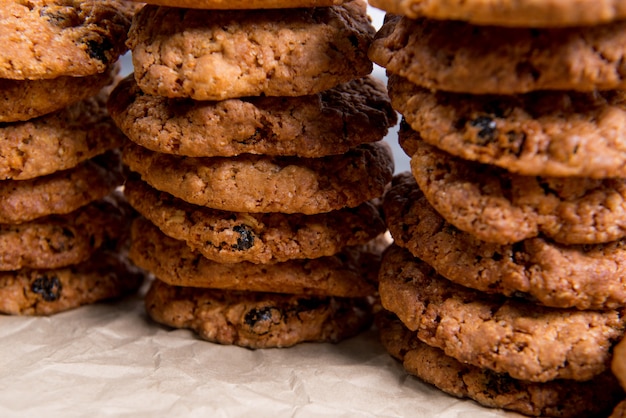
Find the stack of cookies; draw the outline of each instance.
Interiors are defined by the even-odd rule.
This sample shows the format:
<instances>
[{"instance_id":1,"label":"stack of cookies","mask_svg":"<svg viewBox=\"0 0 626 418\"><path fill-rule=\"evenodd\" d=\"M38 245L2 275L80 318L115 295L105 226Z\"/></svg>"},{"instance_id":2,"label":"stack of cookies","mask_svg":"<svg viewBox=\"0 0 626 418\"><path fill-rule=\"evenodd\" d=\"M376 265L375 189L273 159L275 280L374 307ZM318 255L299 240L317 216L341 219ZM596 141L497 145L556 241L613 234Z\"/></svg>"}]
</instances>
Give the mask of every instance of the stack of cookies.
<instances>
[{"instance_id":1,"label":"stack of cookies","mask_svg":"<svg viewBox=\"0 0 626 418\"><path fill-rule=\"evenodd\" d=\"M128 209L113 192L122 182L120 157L114 150L123 143L124 137L106 112L107 88L116 76L115 62L126 49L124 43L134 8L119 1L75 1L33 0L29 1L4 1L0 6L0 42L3 46L0 55L0 191L0 312L9 314L48 315L100 300L115 297L137 289L142 276L130 272L119 251L124 236Z\"/></svg>"},{"instance_id":2,"label":"stack of cookies","mask_svg":"<svg viewBox=\"0 0 626 418\"><path fill-rule=\"evenodd\" d=\"M380 277L380 301L387 311L380 324L384 345L412 373L453 395L472 398L484 405L544 416L600 416L607 413L624 394L609 370L613 345L624 336L626 296L626 149L623 130L626 126L626 66L626 2L613 2L610 8L598 2L494 2L466 1L454 7L437 2L377 0L374 4L390 11L370 50L370 58L387 69L392 104L403 116L399 134L400 145L411 158L411 172L397 175L384 200L384 214L395 243L384 256Z\"/></svg>"},{"instance_id":3,"label":"stack of cookies","mask_svg":"<svg viewBox=\"0 0 626 418\"><path fill-rule=\"evenodd\" d=\"M193 2L158 1L154 3L197 8L146 5L134 18L129 37L135 72L116 87L109 100L109 112L130 140L122 155L130 172L124 188L128 201L143 217L134 222L130 255L135 263L156 276L145 298L147 312L155 321L176 328L189 328L208 341L254 348L285 347L304 341L337 341L358 333L371 323L371 297L375 295L378 266L385 241L379 238L386 229L376 202L391 179L394 167L389 147L380 140L397 120L383 84L368 76L373 66L366 54L374 35L363 1L231 1L210 0Z\"/></svg>"}]
</instances>

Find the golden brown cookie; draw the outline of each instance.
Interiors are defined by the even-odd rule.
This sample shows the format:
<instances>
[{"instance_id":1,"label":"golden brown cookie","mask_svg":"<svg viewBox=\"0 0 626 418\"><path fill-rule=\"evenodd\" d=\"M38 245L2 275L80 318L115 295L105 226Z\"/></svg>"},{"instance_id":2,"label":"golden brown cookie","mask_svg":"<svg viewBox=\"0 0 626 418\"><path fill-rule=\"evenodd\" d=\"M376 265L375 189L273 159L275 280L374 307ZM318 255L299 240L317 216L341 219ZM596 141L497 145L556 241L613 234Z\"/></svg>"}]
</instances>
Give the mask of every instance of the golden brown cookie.
<instances>
[{"instance_id":1,"label":"golden brown cookie","mask_svg":"<svg viewBox=\"0 0 626 418\"><path fill-rule=\"evenodd\" d=\"M269 213L253 213L222 211L189 204L167 193L158 191L131 175L125 182L124 193L132 206L169 236L182 241L209 259L223 263L234 263L244 261L263 264L287 261L291 259L316 258L335 254L345 247L364 244L384 232L386 228L377 206L368 202L353 208L347 208L316 215Z\"/></svg>"},{"instance_id":2,"label":"golden brown cookie","mask_svg":"<svg viewBox=\"0 0 626 418\"><path fill-rule=\"evenodd\" d=\"M86 160L121 146L126 140L123 134L116 126L108 115L106 107L107 95L103 91L99 95L91 97L57 112L24 122L0 125L0 180L27 180L72 168Z\"/></svg>"},{"instance_id":3,"label":"golden brown cookie","mask_svg":"<svg viewBox=\"0 0 626 418\"><path fill-rule=\"evenodd\" d=\"M213 102L201 102L188 99L169 99L142 93L131 75L119 84L112 94L108 106L111 116L130 139L139 145L158 152L195 157L214 156L233 156L244 153L271 155L295 155L303 157L318 157L346 152L350 148L364 143L378 141L386 135L388 128L396 124L397 117L389 102L385 86L381 81L369 76L351 81L317 94L297 97L254 97Z\"/></svg>"},{"instance_id":4,"label":"golden brown cookie","mask_svg":"<svg viewBox=\"0 0 626 418\"><path fill-rule=\"evenodd\" d=\"M366 13L366 3L362 0L352 0L338 6L294 9L221 11L171 8L147 5L135 15L129 34L128 44L133 53L134 74L140 88L146 93L168 97L190 97L197 100L218 100L247 96L298 96L316 93L370 73L373 67L366 54L375 31Z\"/></svg>"},{"instance_id":5,"label":"golden brown cookie","mask_svg":"<svg viewBox=\"0 0 626 418\"><path fill-rule=\"evenodd\" d=\"M145 298L146 308L150 317L156 322L176 328L187 328L192 330L205 340L222 344L230 344L253 348L288 347L305 341L324 342L336 342L353 336L364 330L371 324L372 317L370 304L361 299L340 298L253 292L243 292L170 286L156 279L152 284Z\"/></svg>"},{"instance_id":6,"label":"golden brown cookie","mask_svg":"<svg viewBox=\"0 0 626 418\"><path fill-rule=\"evenodd\" d=\"M622 387L626 390L626 339L621 339L615 346L613 351L613 355L611 365L611 369L613 373L619 381Z\"/></svg>"},{"instance_id":7,"label":"golden brown cookie","mask_svg":"<svg viewBox=\"0 0 626 418\"><path fill-rule=\"evenodd\" d=\"M233 263L221 263L209 260L190 248L183 242L166 236L147 220L140 218L133 223L130 257L134 263L170 285L233 290L346 297L359 297L374 296L376 292L376 285L380 256L384 247L369 249L362 247L350 247L337 254L309 260L293 260L271 264L255 264L247 262Z\"/></svg>"},{"instance_id":8,"label":"golden brown cookie","mask_svg":"<svg viewBox=\"0 0 626 418\"><path fill-rule=\"evenodd\" d=\"M484 406L514 411L530 416L559 417L606 416L614 405L625 395L611 374L606 372L589 381L556 380L543 383L530 382L511 378L508 374L499 373L460 362L444 354L442 350L427 345L420 341L415 332L408 330L398 319L387 313L377 314L375 322L380 332L381 342L387 351L401 362L407 372L453 396L472 399Z\"/></svg>"},{"instance_id":9,"label":"golden brown cookie","mask_svg":"<svg viewBox=\"0 0 626 418\"><path fill-rule=\"evenodd\" d=\"M88 0L84 1L72 0L5 0L0 5L0 43L3 47L0 53L0 78L19 80L34 79L49 79L64 76L80 77L105 72L127 49L125 43L134 9L120 0Z\"/></svg>"},{"instance_id":10,"label":"golden brown cookie","mask_svg":"<svg viewBox=\"0 0 626 418\"><path fill-rule=\"evenodd\" d=\"M393 161L390 148L386 143L380 141L353 148L344 154L318 158L274 157L245 154L235 157L188 158L152 152L130 143L123 150L123 159L132 171L138 172L144 181L157 189L171 194L189 203L227 211L244 212L271 212L317 214L347 207L355 207L381 195L393 172Z\"/></svg>"},{"instance_id":11,"label":"golden brown cookie","mask_svg":"<svg viewBox=\"0 0 626 418\"><path fill-rule=\"evenodd\" d=\"M0 224L0 271L17 270L22 268L41 269L47 269L58 268L85 261L97 250L102 246L114 241L125 235L125 230L130 224L124 220L124 214L114 205L103 200L85 206L65 215L53 215L17 225L5 224Z\"/></svg>"},{"instance_id":12,"label":"golden brown cookie","mask_svg":"<svg viewBox=\"0 0 626 418\"><path fill-rule=\"evenodd\" d=\"M89 76L81 77L73 77L69 76L38 80L20 80L0 79L0 122L15 122L29 120L64 108L89 97L97 95L100 90L113 82L113 76L118 69Z\"/></svg>"},{"instance_id":13,"label":"golden brown cookie","mask_svg":"<svg viewBox=\"0 0 626 418\"><path fill-rule=\"evenodd\" d=\"M123 259L118 253L102 251L95 254L88 260L82 263L56 269L24 269L8 272L0 272L0 312L8 314L21 315L49 315L69 310L80 306L130 294L138 290L144 279L143 274Z\"/></svg>"},{"instance_id":14,"label":"golden brown cookie","mask_svg":"<svg viewBox=\"0 0 626 418\"><path fill-rule=\"evenodd\" d=\"M405 125L410 125L424 141L458 157L498 166L520 174L562 177L571 176L601 178L626 176L626 159L621 132L626 123L626 94L622 91L614 91L587 93L565 92L538 92L515 96L473 95L428 91L396 75L390 75L388 85L393 107L404 115ZM401 144L408 154L412 154L410 136Z\"/></svg>"},{"instance_id":15,"label":"golden brown cookie","mask_svg":"<svg viewBox=\"0 0 626 418\"><path fill-rule=\"evenodd\" d=\"M605 243L626 238L626 179L618 178L600 179L521 176L493 166L471 162L452 156L418 139L413 139L415 150L410 162L412 172L420 189L439 214L449 223L481 240L501 244L510 244L540 235L563 244L588 244ZM401 130L400 136L417 134Z\"/></svg>"},{"instance_id":16,"label":"golden brown cookie","mask_svg":"<svg viewBox=\"0 0 626 418\"><path fill-rule=\"evenodd\" d=\"M107 153L84 162L73 168L48 175L27 180L8 180L0 181L0 223L18 224L51 214L64 214L108 195L123 182L118 156L114 154Z\"/></svg>"},{"instance_id":17,"label":"golden brown cookie","mask_svg":"<svg viewBox=\"0 0 626 418\"><path fill-rule=\"evenodd\" d=\"M387 224L396 244L403 247L435 268L439 274L456 283L488 293L498 293L553 307L588 309L618 309L626 304L626 240L594 245L562 245L540 237L525 240L515 244L503 245L484 242L446 222L424 196L409 173L402 173L395 177L393 185L385 196L383 207Z\"/></svg>"},{"instance_id":18,"label":"golden brown cookie","mask_svg":"<svg viewBox=\"0 0 626 418\"><path fill-rule=\"evenodd\" d=\"M396 315L424 343L441 349L449 356L461 362L507 374L516 379L541 382L557 379L589 380L608 369L610 365L613 345L624 336L625 323L623 306L618 310L600 311L550 308L498 295L491 295L455 284L438 275L434 268L412 255L406 250L394 245L383 256L379 278L379 292L382 306Z\"/></svg>"},{"instance_id":19,"label":"golden brown cookie","mask_svg":"<svg viewBox=\"0 0 626 418\"><path fill-rule=\"evenodd\" d=\"M405 15L413 19L424 17L440 20L461 20L480 25L534 27L553 27L595 25L626 18L626 2L622 0L544 0L540 1L530 0L496 0L492 1L474 0L370 0L369 3L373 6L394 14Z\"/></svg>"},{"instance_id":20,"label":"golden brown cookie","mask_svg":"<svg viewBox=\"0 0 626 418\"><path fill-rule=\"evenodd\" d=\"M389 18L378 33L369 51L370 58L376 63L386 68L388 72L405 77L414 83L428 89L477 94L513 94L541 90L565 90L586 91L620 89L626 88L626 59L626 20L609 24L582 28L539 29L535 28L508 28L488 26L476 26L457 21L416 20L394 16Z\"/></svg>"}]
</instances>

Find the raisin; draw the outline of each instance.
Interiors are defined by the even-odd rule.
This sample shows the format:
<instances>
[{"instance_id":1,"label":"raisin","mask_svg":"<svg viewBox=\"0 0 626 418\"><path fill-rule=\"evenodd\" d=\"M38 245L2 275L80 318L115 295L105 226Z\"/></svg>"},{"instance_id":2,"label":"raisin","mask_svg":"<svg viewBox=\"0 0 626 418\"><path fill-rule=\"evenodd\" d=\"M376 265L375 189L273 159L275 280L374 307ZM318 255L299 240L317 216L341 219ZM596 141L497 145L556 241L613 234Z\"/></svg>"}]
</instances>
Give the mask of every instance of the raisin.
<instances>
[{"instance_id":1,"label":"raisin","mask_svg":"<svg viewBox=\"0 0 626 418\"><path fill-rule=\"evenodd\" d=\"M254 244L255 236L254 238L254 233L248 226L244 225L238 225L232 228L236 232L240 235L237 239L237 243L234 245L232 247L238 250L243 251L250 249Z\"/></svg>"},{"instance_id":2,"label":"raisin","mask_svg":"<svg viewBox=\"0 0 626 418\"><path fill-rule=\"evenodd\" d=\"M517 389L515 380L507 375L501 373L497 373L487 369L483 371L483 374L486 379L486 385L489 391L498 394L504 394L509 393Z\"/></svg>"},{"instance_id":3,"label":"raisin","mask_svg":"<svg viewBox=\"0 0 626 418\"><path fill-rule=\"evenodd\" d=\"M35 293L41 295L44 300L48 302L51 302L59 299L61 293L62 287L60 280L55 276L50 277L42 276L34 280L34 281L31 285L31 290Z\"/></svg>"},{"instance_id":4,"label":"raisin","mask_svg":"<svg viewBox=\"0 0 626 418\"><path fill-rule=\"evenodd\" d=\"M113 46L110 40L105 38L102 42L98 42L94 40L90 40L86 41L87 51L90 57L98 60L105 64L109 63L106 54L106 52L112 49Z\"/></svg>"},{"instance_id":5,"label":"raisin","mask_svg":"<svg viewBox=\"0 0 626 418\"><path fill-rule=\"evenodd\" d=\"M62 29L74 27L78 26L80 24L80 20L75 12L72 8L68 7L58 7L54 8L50 6L44 6L40 12L40 16L45 18L51 24Z\"/></svg>"},{"instance_id":6,"label":"raisin","mask_svg":"<svg viewBox=\"0 0 626 418\"><path fill-rule=\"evenodd\" d=\"M479 129L478 134L480 138L488 141L492 141L495 137L496 129L496 122L491 117L485 116L481 116L471 121L470 120L470 125Z\"/></svg>"},{"instance_id":7,"label":"raisin","mask_svg":"<svg viewBox=\"0 0 626 418\"><path fill-rule=\"evenodd\" d=\"M268 334L272 325L280 323L282 315L279 309L275 307L263 307L261 308L255 308L246 313L244 320L245 324L249 327L251 331L258 335Z\"/></svg>"}]
</instances>

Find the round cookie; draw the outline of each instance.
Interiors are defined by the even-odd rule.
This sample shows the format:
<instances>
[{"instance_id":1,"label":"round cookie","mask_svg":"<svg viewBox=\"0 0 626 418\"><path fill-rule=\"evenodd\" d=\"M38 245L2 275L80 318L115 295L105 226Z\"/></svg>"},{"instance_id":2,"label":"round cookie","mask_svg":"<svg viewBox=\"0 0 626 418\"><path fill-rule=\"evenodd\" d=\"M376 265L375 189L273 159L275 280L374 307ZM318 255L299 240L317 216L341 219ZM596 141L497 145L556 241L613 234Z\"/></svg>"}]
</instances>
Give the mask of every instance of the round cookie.
<instances>
[{"instance_id":1,"label":"round cookie","mask_svg":"<svg viewBox=\"0 0 626 418\"><path fill-rule=\"evenodd\" d=\"M626 149L621 133L626 125L626 93L619 91L587 93L544 91L515 96L471 95L429 91L397 75L390 75L388 83L389 92L394 108L404 115L404 126L409 125L420 134L415 136L449 153L465 159L495 165L523 175L565 177L573 176L598 178L615 177L626 177ZM412 154L411 135L400 144L408 154Z\"/></svg>"},{"instance_id":2,"label":"round cookie","mask_svg":"<svg viewBox=\"0 0 626 418\"><path fill-rule=\"evenodd\" d=\"M510 244L540 235L563 244L588 244L605 243L626 238L626 180L619 178L600 180L585 178L572 178L520 176L499 168L456 158L418 139L413 139L415 150L410 162L412 172L420 189L437 212L451 224L481 240L501 244ZM414 133L405 131L398 134L418 136Z\"/></svg>"},{"instance_id":3,"label":"round cookie","mask_svg":"<svg viewBox=\"0 0 626 418\"><path fill-rule=\"evenodd\" d=\"M80 306L123 296L137 291L144 279L144 275L117 254L105 251L99 251L88 260L82 263L57 269L24 269L8 272L0 272L0 312L8 314L21 315L49 315L69 310Z\"/></svg>"},{"instance_id":4,"label":"round cookie","mask_svg":"<svg viewBox=\"0 0 626 418\"><path fill-rule=\"evenodd\" d=\"M0 7L0 43L3 47L4 54L0 53L0 78L19 80L31 79L48 79L63 76L79 77L105 72L127 49L125 43L135 6L127 6L124 1L112 0L31 0L27 1L7 0Z\"/></svg>"},{"instance_id":5,"label":"round cookie","mask_svg":"<svg viewBox=\"0 0 626 418\"><path fill-rule=\"evenodd\" d=\"M64 108L89 97L97 95L100 90L113 82L115 70L84 77L60 77L52 79L32 80L20 80L0 79L0 122L15 122L29 120Z\"/></svg>"},{"instance_id":6,"label":"round cookie","mask_svg":"<svg viewBox=\"0 0 626 418\"><path fill-rule=\"evenodd\" d=\"M542 383L530 382L514 379L504 374L462 363L444 354L441 350L427 345L422 342L396 318L391 318L388 313L377 314L375 322L380 332L381 342L387 351L401 362L407 372L453 396L472 399L484 406L515 411L529 416L558 417L607 416L614 404L624 396L613 376L606 372L588 381L580 382L568 380L558 380Z\"/></svg>"},{"instance_id":7,"label":"round cookie","mask_svg":"<svg viewBox=\"0 0 626 418\"><path fill-rule=\"evenodd\" d=\"M461 362L507 374L516 379L541 382L557 379L589 380L607 369L610 364L612 346L623 337L625 327L622 310L588 311L549 308L497 295L491 295L455 284L438 275L435 269L400 247L393 245L383 256L379 277L379 293L382 306L393 313L426 344L442 349L447 355Z\"/></svg>"},{"instance_id":8,"label":"round cookie","mask_svg":"<svg viewBox=\"0 0 626 418\"><path fill-rule=\"evenodd\" d=\"M348 0L150 0L146 1L142 0L132 0L138 2L157 5L182 8L215 9L272 9L276 8L281 9L307 7L320 7L338 5L343 3Z\"/></svg>"},{"instance_id":9,"label":"round cookie","mask_svg":"<svg viewBox=\"0 0 626 418\"><path fill-rule=\"evenodd\" d=\"M128 144L123 151L123 160L131 170L140 174L143 180L156 189L167 192L189 203L227 211L244 212L275 212L313 214L327 212L345 207L354 207L381 195L393 172L393 160L390 148L386 143L381 141L363 145L351 149L344 154L319 158L275 157L245 154L235 157L188 158L153 152L133 144Z\"/></svg>"},{"instance_id":10,"label":"round cookie","mask_svg":"<svg viewBox=\"0 0 626 418\"><path fill-rule=\"evenodd\" d=\"M42 176L74 167L82 162L105 152L119 147L126 142L125 137L108 115L106 108L106 93L102 93L84 100L55 113L24 122L0 125L0 180L24 180Z\"/></svg>"},{"instance_id":11,"label":"round cookie","mask_svg":"<svg viewBox=\"0 0 626 418\"><path fill-rule=\"evenodd\" d=\"M395 242L432 266L443 276L456 283L488 293L498 293L553 307L587 309L618 309L626 304L626 240L594 245L560 245L540 237L525 240L515 244L503 245L484 242L446 222L434 209L417 186L413 177L407 172L394 177L393 185L385 195L383 206L388 227Z\"/></svg>"},{"instance_id":12,"label":"round cookie","mask_svg":"<svg viewBox=\"0 0 626 418\"><path fill-rule=\"evenodd\" d=\"M290 260L285 262L272 264L256 264L245 262L225 264L209 260L190 248L183 242L166 236L147 220L139 219L133 223L130 259L138 266L154 274L158 279L171 285L201 288L209 288L248 291L346 297L363 297L376 295L376 282L382 247L370 249L360 247L353 247L345 249L339 254L308 260Z\"/></svg>"},{"instance_id":13,"label":"round cookie","mask_svg":"<svg viewBox=\"0 0 626 418\"><path fill-rule=\"evenodd\" d=\"M613 355L611 363L611 370L618 380L623 388L626 389L626 339L622 338L615 346L613 350Z\"/></svg>"},{"instance_id":14,"label":"round cookie","mask_svg":"<svg viewBox=\"0 0 626 418\"><path fill-rule=\"evenodd\" d=\"M353 0L339 6L297 9L213 11L209 10L166 8L147 5L137 13L130 30L128 44L133 53L134 74L140 89L149 94L170 97L190 97L196 100L218 100L246 96L297 96L311 94L331 88L341 83L369 74L373 67L366 54L375 32L366 12L366 3L362 0Z\"/></svg>"},{"instance_id":15,"label":"round cookie","mask_svg":"<svg viewBox=\"0 0 626 418\"><path fill-rule=\"evenodd\" d=\"M145 297L145 303L148 314L156 322L176 328L186 328L195 331L202 339L222 344L231 344L251 348L287 347L303 342L336 342L353 336L364 330L371 324L372 317L370 304L361 299L322 297L255 292L244 292L171 286L155 279Z\"/></svg>"},{"instance_id":16,"label":"round cookie","mask_svg":"<svg viewBox=\"0 0 626 418\"><path fill-rule=\"evenodd\" d=\"M131 205L167 235L178 240L185 241L188 246L210 259L222 263L234 263L245 261L264 264L286 261L292 259L314 258L333 255L345 247L364 244L384 232L386 228L378 208L372 203L367 202L355 208L348 208L321 214L309 215L273 213L249 213L222 211L189 204L167 193L156 190L131 175L125 182L124 193Z\"/></svg>"},{"instance_id":17,"label":"round cookie","mask_svg":"<svg viewBox=\"0 0 626 418\"><path fill-rule=\"evenodd\" d=\"M540 1L530 0L497 0L493 1L475 0L369 0L370 5L384 10L392 14L408 16L413 19L423 17L441 20L459 20L481 25L524 27L553 27L595 25L626 18L626 2L622 0L544 0Z\"/></svg>"},{"instance_id":18,"label":"round cookie","mask_svg":"<svg viewBox=\"0 0 626 418\"><path fill-rule=\"evenodd\" d=\"M626 59L626 21L585 28L540 29L528 28L480 27L457 21L415 20L394 16L387 20L378 33L369 50L369 56L376 63L386 68L388 72L405 77L414 83L428 89L475 94L513 94L541 90L567 90L584 91L624 89L626 85Z\"/></svg>"},{"instance_id":19,"label":"round cookie","mask_svg":"<svg viewBox=\"0 0 626 418\"><path fill-rule=\"evenodd\" d=\"M5 224L0 224L0 271L17 270L22 268L43 269L58 268L85 261L99 248L107 243L117 239L123 235L125 223L121 212L112 204L105 201L98 201L78 209L66 215L53 215L17 225Z\"/></svg>"},{"instance_id":20,"label":"round cookie","mask_svg":"<svg viewBox=\"0 0 626 418\"><path fill-rule=\"evenodd\" d=\"M17 224L52 214L66 214L93 201L100 199L108 195L123 182L119 160L116 155L108 153L84 162L73 168L29 180L10 180L0 181L0 223Z\"/></svg>"},{"instance_id":21,"label":"round cookie","mask_svg":"<svg viewBox=\"0 0 626 418\"><path fill-rule=\"evenodd\" d=\"M327 155L344 153L350 148L363 143L378 141L386 135L388 128L396 124L397 117L389 102L385 86L381 81L369 76L354 80L317 94L297 97L253 97L242 99L231 99L215 102L202 102L185 99L171 99L143 94L131 75L119 84L112 94L108 105L111 116L128 137L136 143L153 151L194 157L215 156L233 156L245 153L272 155L296 155L302 157L319 157Z\"/></svg>"}]
</instances>

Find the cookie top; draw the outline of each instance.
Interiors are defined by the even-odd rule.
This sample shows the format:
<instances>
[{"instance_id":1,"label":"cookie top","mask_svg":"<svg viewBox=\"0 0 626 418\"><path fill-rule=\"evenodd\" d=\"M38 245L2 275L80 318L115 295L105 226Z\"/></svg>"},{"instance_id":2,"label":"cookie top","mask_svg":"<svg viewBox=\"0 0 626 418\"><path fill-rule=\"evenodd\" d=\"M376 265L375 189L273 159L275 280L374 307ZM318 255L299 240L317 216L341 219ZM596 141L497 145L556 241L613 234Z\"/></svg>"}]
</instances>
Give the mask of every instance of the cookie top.
<instances>
[{"instance_id":1,"label":"cookie top","mask_svg":"<svg viewBox=\"0 0 626 418\"><path fill-rule=\"evenodd\" d=\"M369 249L358 247L345 248L340 254L307 260L293 260L272 264L255 264L247 262L231 263L222 263L209 260L190 248L183 242L166 236L147 220L138 218L133 224L130 257L135 264L152 273L161 280L171 285L262 292L348 297L359 297L374 296L376 292L376 283L382 248Z\"/></svg>"},{"instance_id":2,"label":"cookie top","mask_svg":"<svg viewBox=\"0 0 626 418\"><path fill-rule=\"evenodd\" d=\"M158 152L196 157L211 156L233 156L244 153L271 155L295 155L303 157L316 157L344 153L350 148L363 143L378 141L386 135L388 128L396 124L397 117L389 102L385 86L381 81L369 76L351 81L317 94L295 97L255 97L201 102L188 99L169 99L142 93L131 75L117 86L112 95L108 105L111 116L128 137L139 145Z\"/></svg>"},{"instance_id":3,"label":"cookie top","mask_svg":"<svg viewBox=\"0 0 626 418\"><path fill-rule=\"evenodd\" d=\"M394 245L384 253L379 276L379 292L382 306L393 313L426 344L442 349L445 353L461 362L507 374L516 379L541 382L559 379L588 380L606 370L610 363L612 346L624 335L625 324L622 310L588 311L549 308L497 295L491 295L455 284L438 275L434 268L414 256L406 250Z\"/></svg>"},{"instance_id":4,"label":"cookie top","mask_svg":"<svg viewBox=\"0 0 626 418\"><path fill-rule=\"evenodd\" d=\"M352 0L342 5L327 7L293 9L216 11L210 10L168 8L147 5L137 13L130 30L128 44L133 53L134 74L141 89L146 93L168 97L190 97L197 100L218 100L246 96L297 96L311 94L332 88L338 84L369 74L374 66L366 55L375 31L366 13L366 3L362 0Z\"/></svg>"},{"instance_id":5,"label":"cookie top","mask_svg":"<svg viewBox=\"0 0 626 418\"><path fill-rule=\"evenodd\" d=\"M0 122L15 122L29 120L64 108L89 97L97 95L100 90L112 82L117 69L83 77L60 77L52 79L30 80L20 80L0 79Z\"/></svg>"},{"instance_id":6,"label":"cookie top","mask_svg":"<svg viewBox=\"0 0 626 418\"><path fill-rule=\"evenodd\" d=\"M484 242L446 222L443 218L430 204L418 187L410 174L403 173L394 178L393 185L384 197L384 214L390 231L396 243L431 265L443 276L459 284L490 293L499 293L554 307L588 309L616 309L626 304L626 240L614 241L606 244L586 245L561 245L540 237L528 239L515 244L503 245Z\"/></svg>"},{"instance_id":7,"label":"cookie top","mask_svg":"<svg viewBox=\"0 0 626 418\"><path fill-rule=\"evenodd\" d=\"M510 244L540 235L563 244L590 244L611 242L626 237L626 179L619 178L599 179L520 176L499 168L456 158L418 139L412 141L416 149L410 163L412 172L420 189L439 214L454 226L475 236L481 240L501 244ZM409 131L398 135L417 135Z\"/></svg>"},{"instance_id":8,"label":"cookie top","mask_svg":"<svg viewBox=\"0 0 626 418\"><path fill-rule=\"evenodd\" d=\"M611 409L624 395L610 372L605 372L591 380L582 382L567 380L558 380L542 383L531 382L514 379L505 374L462 363L451 357L445 355L443 351L420 341L415 332L408 330L398 319L387 313L377 314L375 322L378 327L382 344L391 355L401 361L407 372L453 396L472 399L484 406L515 411L529 416L558 417L607 416Z\"/></svg>"},{"instance_id":9,"label":"cookie top","mask_svg":"<svg viewBox=\"0 0 626 418\"><path fill-rule=\"evenodd\" d=\"M158 191L131 175L125 182L124 193L132 206L169 236L182 241L209 259L222 263L234 263L245 261L264 264L286 261L292 259L314 258L333 255L345 247L364 244L385 231L386 227L377 206L368 202L353 208L349 208L313 215L270 213L247 213L216 210L187 203L167 193Z\"/></svg>"},{"instance_id":10,"label":"cookie top","mask_svg":"<svg viewBox=\"0 0 626 418\"><path fill-rule=\"evenodd\" d=\"M123 159L132 171L138 172L144 180L156 189L169 193L189 203L227 211L244 212L273 212L313 214L327 212L345 207L355 207L381 195L393 172L393 162L390 146L380 141L353 148L344 154L319 158L275 157L245 154L235 157L188 158L153 152L131 143L123 149Z\"/></svg>"},{"instance_id":11,"label":"cookie top","mask_svg":"<svg viewBox=\"0 0 626 418\"><path fill-rule=\"evenodd\" d=\"M113 205L105 201L98 201L78 209L66 215L53 215L17 225L5 224L0 224L0 271L17 270L23 268L45 269L58 268L85 261L99 248L107 242L115 240L122 236L125 224L122 213Z\"/></svg>"},{"instance_id":12,"label":"cookie top","mask_svg":"<svg viewBox=\"0 0 626 418\"><path fill-rule=\"evenodd\" d=\"M91 97L57 112L21 123L0 124L0 180L20 180L31 179L74 167L87 159L119 147L126 142L125 137L108 115L106 108L107 95L102 91L100 95Z\"/></svg>"},{"instance_id":13,"label":"cookie top","mask_svg":"<svg viewBox=\"0 0 626 418\"><path fill-rule=\"evenodd\" d=\"M134 9L120 0L31 0L27 1L7 0L0 7L0 42L5 53L0 53L0 78L19 80L30 79L48 79L63 76L85 76L103 72L127 50L125 43Z\"/></svg>"},{"instance_id":14,"label":"cookie top","mask_svg":"<svg viewBox=\"0 0 626 418\"><path fill-rule=\"evenodd\" d=\"M564 0L544 0L540 1L526 0L499 0L487 2L480 0L369 0L370 5L398 15L404 15L414 19L422 17L444 20L459 20L481 25L524 27L553 27L595 25L622 19L626 17L626 2L622 0L579 0L575 2Z\"/></svg>"},{"instance_id":15,"label":"cookie top","mask_svg":"<svg viewBox=\"0 0 626 418\"><path fill-rule=\"evenodd\" d=\"M119 160L115 154L107 153L84 162L73 168L48 175L27 180L8 180L0 181L0 223L18 224L51 214L63 214L71 212L78 208L108 195L123 182Z\"/></svg>"},{"instance_id":16,"label":"cookie top","mask_svg":"<svg viewBox=\"0 0 626 418\"><path fill-rule=\"evenodd\" d=\"M336 342L355 335L364 330L372 323L371 306L361 299L322 297L256 292L244 292L171 286L155 279L145 297L145 303L148 314L156 322L176 328L187 328L193 330L203 339L222 344L231 344L251 348L287 347L306 341L325 342Z\"/></svg>"},{"instance_id":17,"label":"cookie top","mask_svg":"<svg viewBox=\"0 0 626 418\"><path fill-rule=\"evenodd\" d=\"M50 315L76 308L80 306L127 295L137 291L143 282L144 275L117 253L105 250L96 253L87 261L66 267L55 269L24 269L7 272L0 272L0 312L7 314L20 315Z\"/></svg>"},{"instance_id":18,"label":"cookie top","mask_svg":"<svg viewBox=\"0 0 626 418\"><path fill-rule=\"evenodd\" d=\"M251 0L158 0L132 0L138 2L157 5L184 8L213 9L258 9L277 8L281 9L286 8L313 7L329 6L338 5L343 3L347 0Z\"/></svg>"},{"instance_id":19,"label":"cookie top","mask_svg":"<svg viewBox=\"0 0 626 418\"><path fill-rule=\"evenodd\" d=\"M391 16L381 28L370 48L369 55L374 62L386 68L388 72L405 77L414 83L429 89L476 94L513 94L541 90L563 90L586 91L620 89L626 88L626 60L623 59L626 51L626 21L585 28L544 29L526 28L480 27L457 21L439 21Z\"/></svg>"},{"instance_id":20,"label":"cookie top","mask_svg":"<svg viewBox=\"0 0 626 418\"><path fill-rule=\"evenodd\" d=\"M590 93L562 92L538 92L515 96L473 95L428 91L397 75L391 75L388 82L389 92L394 108L404 115L405 122L418 132L421 139L453 155L466 159L494 165L522 175L564 177L570 176L600 178L626 176L626 154L621 133L626 125L626 94L623 90ZM408 154L412 154L409 135L405 143L400 143Z\"/></svg>"}]
</instances>

